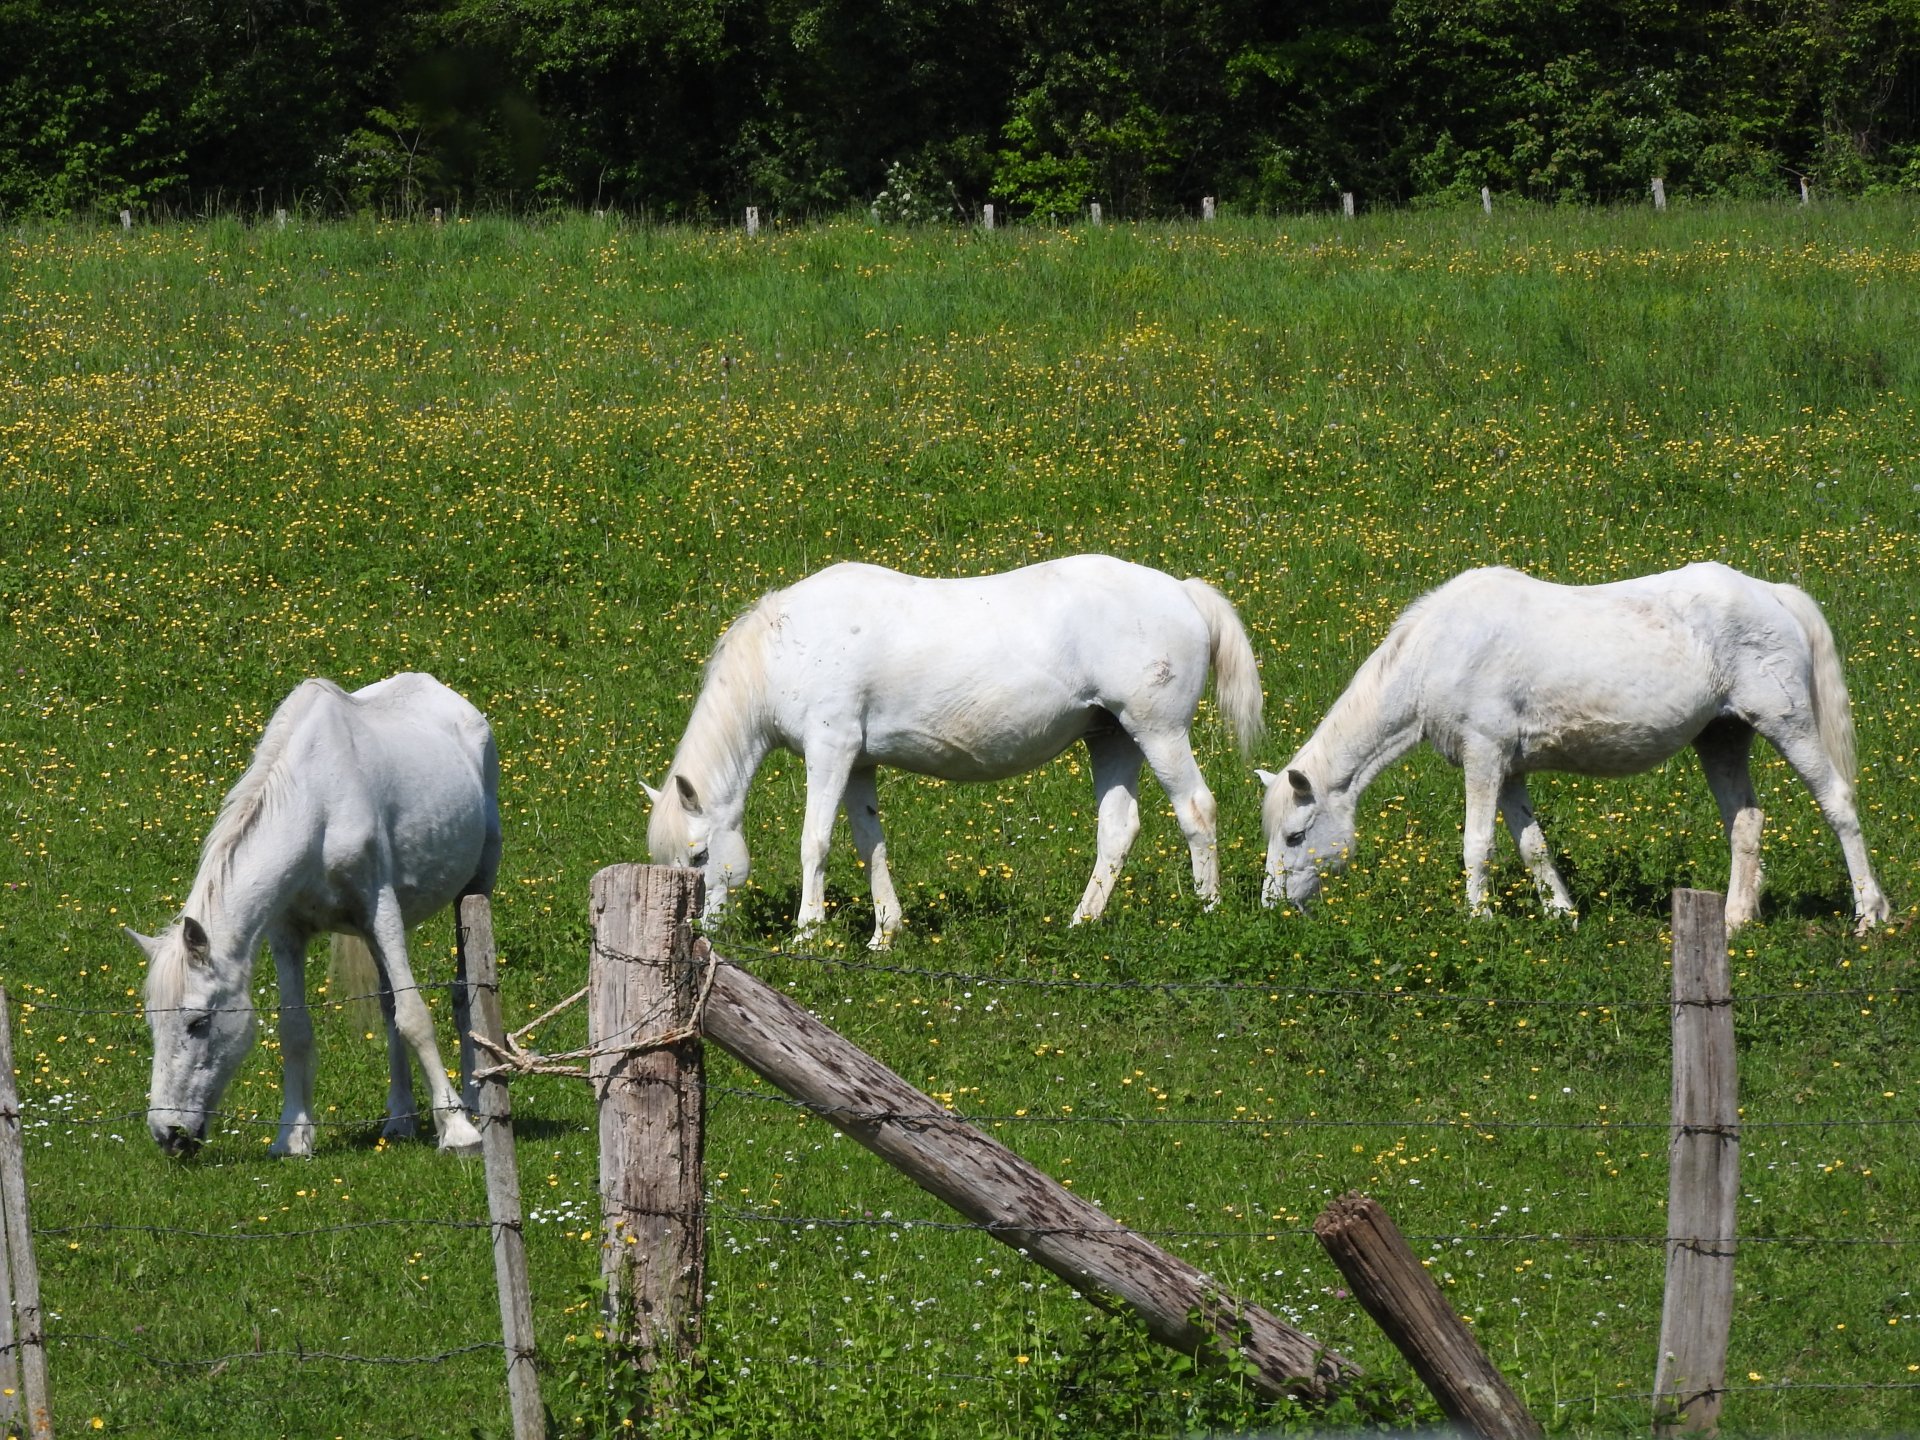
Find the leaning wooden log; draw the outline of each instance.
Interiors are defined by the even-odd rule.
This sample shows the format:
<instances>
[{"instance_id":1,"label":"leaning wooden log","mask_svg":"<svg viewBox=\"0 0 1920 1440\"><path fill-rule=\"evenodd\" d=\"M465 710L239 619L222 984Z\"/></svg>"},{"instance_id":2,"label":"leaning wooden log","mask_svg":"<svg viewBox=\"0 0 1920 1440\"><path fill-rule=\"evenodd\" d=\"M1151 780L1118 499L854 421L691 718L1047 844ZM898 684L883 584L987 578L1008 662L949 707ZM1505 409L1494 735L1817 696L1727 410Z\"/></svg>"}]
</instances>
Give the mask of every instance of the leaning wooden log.
<instances>
[{"instance_id":1,"label":"leaning wooden log","mask_svg":"<svg viewBox=\"0 0 1920 1440\"><path fill-rule=\"evenodd\" d=\"M1254 1384L1268 1396L1321 1397L1362 1373L1357 1366L1258 1306L1233 1298L1188 1263L1152 1245L1029 1164L961 1116L953 1115L790 1000L725 960L716 960L703 1018L704 1035L801 1104L814 1111L957 1211L1106 1308L1124 1307L1139 1316L1153 1339L1189 1356L1232 1354L1251 1364Z\"/></svg>"},{"instance_id":2,"label":"leaning wooden log","mask_svg":"<svg viewBox=\"0 0 1920 1440\"><path fill-rule=\"evenodd\" d=\"M1363 1306L1403 1354L1449 1418L1469 1432L1493 1440L1538 1440L1545 1432L1523 1406L1385 1212L1368 1196L1355 1192L1336 1199L1315 1221L1313 1230Z\"/></svg>"}]
</instances>

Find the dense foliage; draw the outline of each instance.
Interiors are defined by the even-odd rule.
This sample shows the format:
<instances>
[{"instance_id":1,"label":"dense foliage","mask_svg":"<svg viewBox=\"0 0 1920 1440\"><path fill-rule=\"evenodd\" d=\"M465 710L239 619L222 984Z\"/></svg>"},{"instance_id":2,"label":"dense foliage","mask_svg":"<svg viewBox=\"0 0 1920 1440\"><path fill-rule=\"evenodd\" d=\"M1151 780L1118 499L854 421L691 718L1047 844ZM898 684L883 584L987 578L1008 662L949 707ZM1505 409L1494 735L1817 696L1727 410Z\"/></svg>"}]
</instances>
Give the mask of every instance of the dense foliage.
<instances>
[{"instance_id":1,"label":"dense foliage","mask_svg":"<svg viewBox=\"0 0 1920 1440\"><path fill-rule=\"evenodd\" d=\"M1638 193L1658 174L1673 192L1747 196L1793 193L1800 178L1845 193L1920 185L1920 0L1315 0L1284 6L1234 0L393 0L0 0L12 63L0 72L0 214L154 207L175 213L280 207L410 213L424 206L610 206L692 218L754 204L787 216L872 204L895 219L936 219L994 200L1016 215L1069 215L1097 200L1115 217L1191 212L1203 193L1244 209L1315 207L1348 190L1369 204L1437 200L1480 192L1579 202Z\"/></svg>"}]
</instances>

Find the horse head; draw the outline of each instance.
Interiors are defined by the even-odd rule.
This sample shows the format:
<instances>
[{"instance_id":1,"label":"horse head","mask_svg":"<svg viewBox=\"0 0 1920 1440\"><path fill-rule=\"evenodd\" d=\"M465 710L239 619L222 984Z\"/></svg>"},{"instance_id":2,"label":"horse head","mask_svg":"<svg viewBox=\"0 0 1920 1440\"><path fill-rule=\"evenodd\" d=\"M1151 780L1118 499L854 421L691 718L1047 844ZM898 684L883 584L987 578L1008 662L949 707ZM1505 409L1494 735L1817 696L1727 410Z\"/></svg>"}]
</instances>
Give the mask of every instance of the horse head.
<instances>
[{"instance_id":1,"label":"horse head","mask_svg":"<svg viewBox=\"0 0 1920 1440\"><path fill-rule=\"evenodd\" d=\"M1282 898L1300 909L1316 895L1325 876L1345 869L1357 831L1353 798L1320 793L1304 770L1292 766L1282 774L1261 770L1256 772L1267 789L1262 808L1263 828L1268 842L1267 861L1262 890L1262 905L1271 908Z\"/></svg>"},{"instance_id":2,"label":"horse head","mask_svg":"<svg viewBox=\"0 0 1920 1440\"><path fill-rule=\"evenodd\" d=\"M705 913L709 918L721 914L730 890L745 883L751 871L742 813L721 814L704 801L696 785L685 776L675 773L664 791L643 785L653 804L649 828L649 848L653 863L702 869L705 882Z\"/></svg>"},{"instance_id":3,"label":"horse head","mask_svg":"<svg viewBox=\"0 0 1920 1440\"><path fill-rule=\"evenodd\" d=\"M205 1141L208 1121L253 1042L256 1018L248 986L249 965L217 963L207 932L199 922L185 916L158 938L124 930L149 959L145 1008L155 1044L148 1121L155 1141L167 1155L193 1155Z\"/></svg>"}]
</instances>

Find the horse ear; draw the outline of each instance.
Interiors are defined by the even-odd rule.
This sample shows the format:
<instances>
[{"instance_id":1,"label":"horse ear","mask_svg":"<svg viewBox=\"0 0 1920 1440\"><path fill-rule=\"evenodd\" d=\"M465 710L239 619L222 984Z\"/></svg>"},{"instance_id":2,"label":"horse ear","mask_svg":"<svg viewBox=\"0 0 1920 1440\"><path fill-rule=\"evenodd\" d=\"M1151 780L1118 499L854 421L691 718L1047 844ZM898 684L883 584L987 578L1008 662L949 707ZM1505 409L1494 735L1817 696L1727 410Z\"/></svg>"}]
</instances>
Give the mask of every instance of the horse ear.
<instances>
[{"instance_id":1,"label":"horse ear","mask_svg":"<svg viewBox=\"0 0 1920 1440\"><path fill-rule=\"evenodd\" d=\"M1311 782L1304 772L1296 768L1290 768L1285 774L1297 802L1303 804L1313 803L1315 797Z\"/></svg>"},{"instance_id":2,"label":"horse ear","mask_svg":"<svg viewBox=\"0 0 1920 1440\"><path fill-rule=\"evenodd\" d=\"M144 935L124 925L121 928L124 935L137 945L150 962L156 955L162 943L158 938Z\"/></svg>"},{"instance_id":3,"label":"horse ear","mask_svg":"<svg viewBox=\"0 0 1920 1440\"><path fill-rule=\"evenodd\" d=\"M690 816L701 816L704 812L696 788L684 775L675 775L675 783L682 807Z\"/></svg>"},{"instance_id":4,"label":"horse ear","mask_svg":"<svg viewBox=\"0 0 1920 1440\"><path fill-rule=\"evenodd\" d=\"M651 804L657 805L661 798L661 792L643 780L640 781L641 787L648 797Z\"/></svg>"},{"instance_id":5,"label":"horse ear","mask_svg":"<svg viewBox=\"0 0 1920 1440\"><path fill-rule=\"evenodd\" d=\"M1256 767L1255 772L1257 777L1265 788L1270 789L1282 778L1274 772Z\"/></svg>"},{"instance_id":6,"label":"horse ear","mask_svg":"<svg viewBox=\"0 0 1920 1440\"><path fill-rule=\"evenodd\" d=\"M203 965L209 961L211 950L209 937L200 923L188 916L182 920L183 937L185 941L187 958L190 964Z\"/></svg>"}]
</instances>

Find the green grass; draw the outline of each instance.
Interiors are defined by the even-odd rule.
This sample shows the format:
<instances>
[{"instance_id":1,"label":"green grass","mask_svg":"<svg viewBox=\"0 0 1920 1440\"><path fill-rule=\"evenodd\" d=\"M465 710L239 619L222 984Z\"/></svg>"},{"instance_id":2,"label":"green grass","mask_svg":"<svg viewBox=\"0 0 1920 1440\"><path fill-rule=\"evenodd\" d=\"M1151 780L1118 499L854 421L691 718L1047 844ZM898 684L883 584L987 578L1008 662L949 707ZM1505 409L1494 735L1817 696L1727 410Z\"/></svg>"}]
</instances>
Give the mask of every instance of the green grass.
<instances>
[{"instance_id":1,"label":"green grass","mask_svg":"<svg viewBox=\"0 0 1920 1440\"><path fill-rule=\"evenodd\" d=\"M9 232L0 243L0 598L8 673L0 711L0 976L16 1000L18 1056L61 1430L223 1436L505 1434L498 1332L478 1167L377 1136L381 1053L331 1016L322 1033L323 1146L310 1164L268 1161L278 1058L263 1042L230 1097L236 1120L194 1164L167 1163L145 1137L140 960L116 927L158 928L183 900L203 834L279 698L309 673L357 685L404 667L432 670L490 713L504 753L507 857L495 911L509 1024L583 983L590 874L645 851L642 781L663 773L714 638L757 593L843 557L963 574L1094 549L1214 580L1239 606L1262 660L1271 734L1258 763L1283 763L1404 603L1461 568L1495 561L1582 583L1715 558L1813 591L1848 652L1869 843L1900 918L1891 933L1854 941L1839 851L1798 782L1762 748L1768 901L1734 951L1746 1127L1731 1430L1894 1432L1920 1423L1920 1315L1910 1281L1920 1192L1910 923L1920 898L1920 464L1916 212L1893 202L1844 207L1414 215L982 235L840 225L745 237L595 224ZM1195 1372L954 1217L720 1055L711 1057L709 1349L673 1433L1044 1436L1434 1419L1413 1378L1348 1296L1306 1228L1332 1195L1368 1189L1419 1247L1535 1412L1555 1431L1642 1432L1659 1325L1666 1174L1666 893L1726 879L1718 819L1691 760L1627 781L1543 778L1534 795L1583 912L1577 930L1544 922L1504 841L1493 920L1463 916L1459 774L1424 753L1387 773L1363 803L1358 860L1309 917L1259 910L1258 786L1206 706L1195 739L1221 806L1226 899L1202 915L1159 792L1106 922L1066 928L1094 852L1084 762L1073 752L1021 782L969 789L891 775L881 793L909 928L885 969L867 965L871 907L844 836L828 871L834 912L818 958L783 948L796 897L801 766L776 756L749 806L756 872L722 947L1074 1189L1369 1368L1375 1382L1337 1414L1263 1410L1234 1378ZM591 1282L599 1267L590 1101L579 1084L541 1079L514 1092L540 1340L560 1431L597 1434L631 1395L607 1386ZM422 972L444 975L450 925L421 932Z\"/></svg>"}]
</instances>

